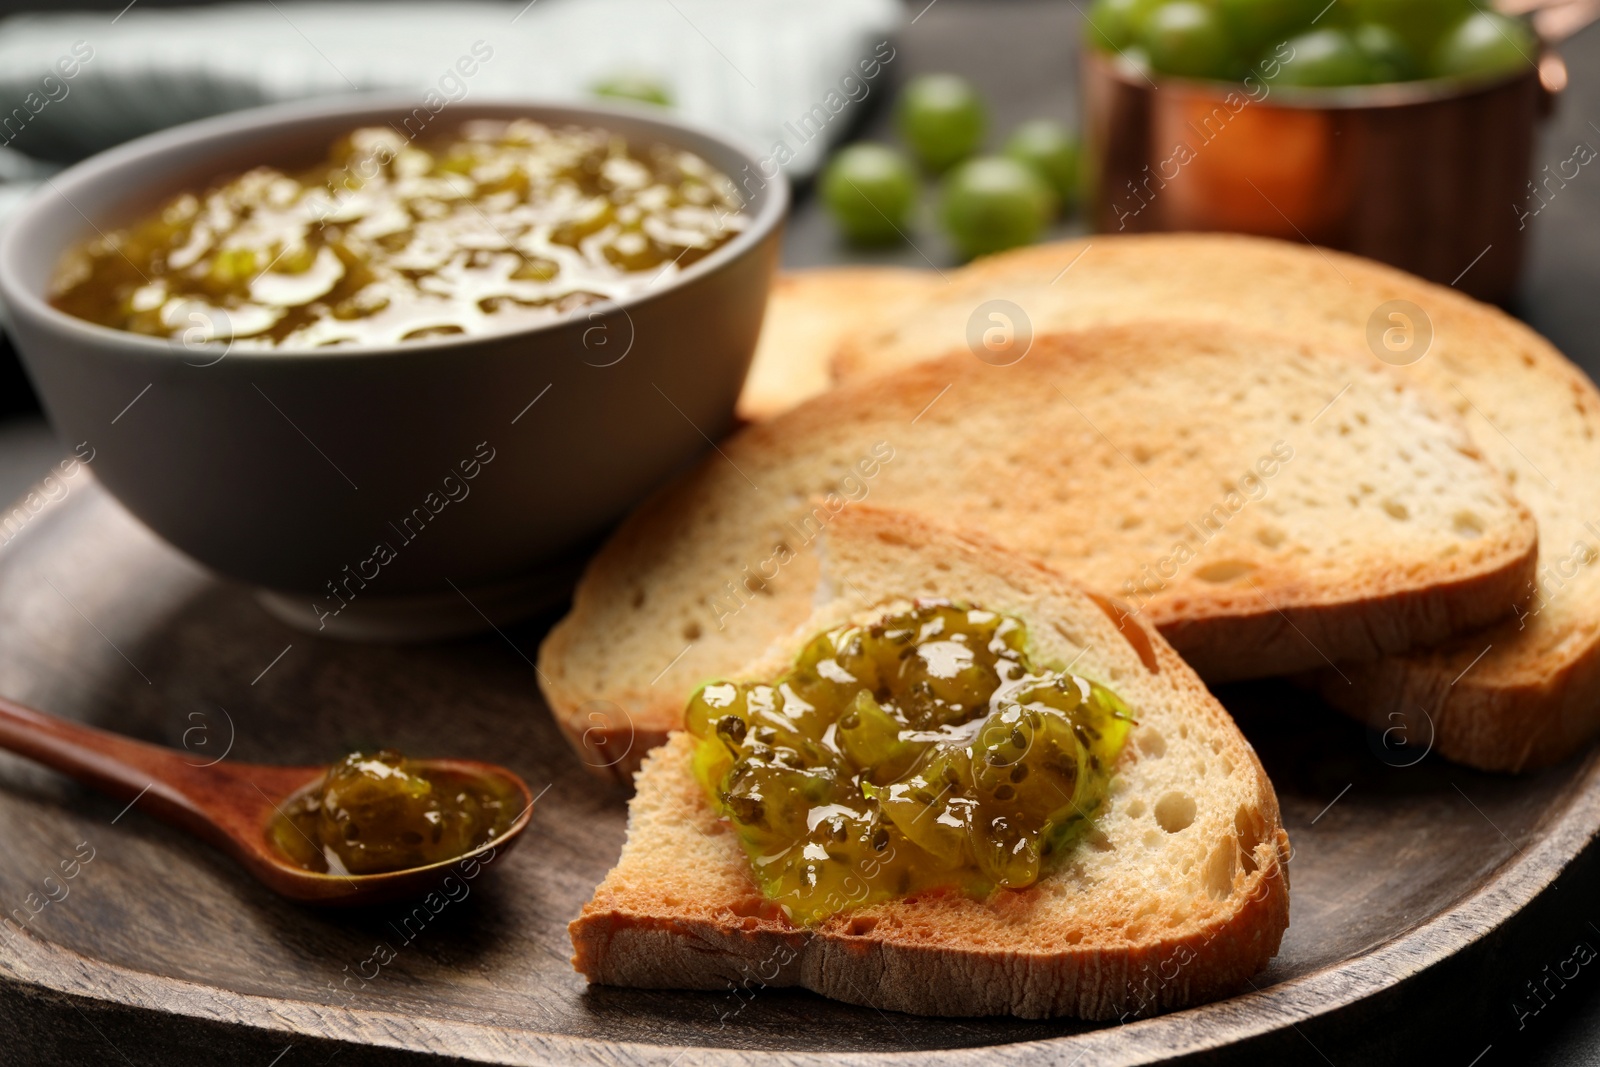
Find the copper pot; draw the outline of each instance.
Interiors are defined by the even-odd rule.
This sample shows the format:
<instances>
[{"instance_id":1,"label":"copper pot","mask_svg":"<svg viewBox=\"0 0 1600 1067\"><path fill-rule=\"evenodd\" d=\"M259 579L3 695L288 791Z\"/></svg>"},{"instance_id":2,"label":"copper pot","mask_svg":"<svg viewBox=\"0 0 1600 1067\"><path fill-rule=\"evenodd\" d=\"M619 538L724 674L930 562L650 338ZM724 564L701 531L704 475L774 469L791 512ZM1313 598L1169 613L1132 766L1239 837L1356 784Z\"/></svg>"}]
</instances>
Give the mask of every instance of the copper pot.
<instances>
[{"instance_id":1,"label":"copper pot","mask_svg":"<svg viewBox=\"0 0 1600 1067\"><path fill-rule=\"evenodd\" d=\"M1278 88L1261 75L1239 86L1166 77L1150 78L1088 46L1083 55L1086 153L1089 165L1091 223L1105 232L1230 231L1298 240L1369 256L1496 303L1510 299L1522 264L1527 227L1549 189L1534 186L1531 160L1536 127L1566 83L1566 69L1553 49L1544 51L1540 64L1499 81L1466 85L1434 81L1316 90Z\"/></svg>"}]
</instances>

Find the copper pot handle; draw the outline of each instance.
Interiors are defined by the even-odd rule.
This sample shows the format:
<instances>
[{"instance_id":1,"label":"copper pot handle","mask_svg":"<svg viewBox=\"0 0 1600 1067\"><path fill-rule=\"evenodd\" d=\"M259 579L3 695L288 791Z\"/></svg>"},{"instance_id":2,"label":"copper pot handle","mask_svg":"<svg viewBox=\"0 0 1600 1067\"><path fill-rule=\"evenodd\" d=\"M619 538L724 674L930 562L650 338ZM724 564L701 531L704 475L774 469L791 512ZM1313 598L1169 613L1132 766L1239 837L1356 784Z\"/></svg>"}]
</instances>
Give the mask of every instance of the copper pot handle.
<instances>
[{"instance_id":1,"label":"copper pot handle","mask_svg":"<svg viewBox=\"0 0 1600 1067\"><path fill-rule=\"evenodd\" d=\"M1566 88L1569 80L1568 70L1562 55L1552 46L1548 45L1542 49L1537 66L1539 86L1541 91L1538 103L1539 119L1549 119L1555 111L1559 98ZM1600 0L1594 0L1599 6Z\"/></svg>"},{"instance_id":2,"label":"copper pot handle","mask_svg":"<svg viewBox=\"0 0 1600 1067\"><path fill-rule=\"evenodd\" d=\"M1529 17L1532 26L1543 47L1537 66L1543 94L1540 109L1540 118L1548 118L1553 113L1558 97L1568 86L1569 76L1564 60L1554 47L1600 18L1600 0L1496 0L1495 9L1506 15Z\"/></svg>"},{"instance_id":3,"label":"copper pot handle","mask_svg":"<svg viewBox=\"0 0 1600 1067\"><path fill-rule=\"evenodd\" d=\"M1556 44L1566 40L1580 30L1600 18L1600 0L1500 0L1494 6L1500 12L1510 15L1528 15L1539 38L1547 44Z\"/></svg>"}]
</instances>

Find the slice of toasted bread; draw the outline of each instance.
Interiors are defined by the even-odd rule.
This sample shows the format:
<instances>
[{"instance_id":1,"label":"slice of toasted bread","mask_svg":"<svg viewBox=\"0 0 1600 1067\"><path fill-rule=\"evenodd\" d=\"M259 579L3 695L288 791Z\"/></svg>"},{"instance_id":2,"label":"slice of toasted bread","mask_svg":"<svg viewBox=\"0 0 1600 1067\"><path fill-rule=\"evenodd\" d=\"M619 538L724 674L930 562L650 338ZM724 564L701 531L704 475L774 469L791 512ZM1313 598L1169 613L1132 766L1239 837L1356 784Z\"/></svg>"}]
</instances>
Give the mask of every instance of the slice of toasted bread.
<instances>
[{"instance_id":1,"label":"slice of toasted bread","mask_svg":"<svg viewBox=\"0 0 1600 1067\"><path fill-rule=\"evenodd\" d=\"M836 369L845 377L882 371L963 346L969 311L987 299L1004 298L1021 305L1039 332L1170 316L1226 322L1254 322L1329 342L1377 363L1389 327L1400 327L1396 342L1406 342L1405 321L1389 317L1392 301L1408 301L1426 317L1414 322L1416 349L1387 354L1396 364L1419 354L1426 329L1432 333L1424 355L1392 371L1428 389L1461 414L1478 448L1504 473L1538 520L1542 553L1532 605L1499 625L1440 647L1322 674L1318 688L1333 704L1385 731L1399 730L1416 746L1430 745L1446 758L1482 769L1516 771L1558 763L1600 732L1600 572L1600 443L1600 390L1536 332L1496 309L1389 267L1339 253L1246 236L1112 236L1034 247L976 262L939 287L938 295L843 338Z\"/></svg>"},{"instance_id":2,"label":"slice of toasted bread","mask_svg":"<svg viewBox=\"0 0 1600 1067\"><path fill-rule=\"evenodd\" d=\"M1288 845L1274 792L1253 750L1203 684L1157 633L1042 566L975 537L941 529L915 517L858 506L839 515L825 533L825 579L835 595L742 676L770 679L789 665L805 637L843 622L876 619L916 598L944 597L1019 616L1029 625L1033 655L1107 684L1127 702L1136 719L1094 833L1059 867L1025 890L999 890L983 901L947 891L882 903L829 917L810 929L794 926L758 890L736 837L716 815L689 767L695 739L679 732L649 758L639 776L622 857L571 926L576 967L593 982L626 986L713 989L800 986L833 998L883 1009L933 1015L1073 1016L1104 1020L1144 1015L1227 995L1268 963L1288 923Z\"/></svg>"},{"instance_id":3,"label":"slice of toasted bread","mask_svg":"<svg viewBox=\"0 0 1600 1067\"><path fill-rule=\"evenodd\" d=\"M964 353L847 385L739 434L628 518L587 567L569 615L552 630L540 652L541 684L555 714L592 764L609 762L620 777L648 746L679 725L684 695L698 683L750 661L808 616L816 583L815 559L804 547L854 498L984 532L1140 612L1209 680L1280 674L1437 641L1503 616L1528 584L1537 541L1534 522L1468 442L1456 418L1365 363L1283 337L1219 325L1150 324L1039 338L1021 363L994 368Z\"/></svg>"},{"instance_id":4,"label":"slice of toasted bread","mask_svg":"<svg viewBox=\"0 0 1600 1067\"><path fill-rule=\"evenodd\" d=\"M894 319L898 306L915 300L942 282L934 273L887 267L853 267L809 270L782 274L774 281L760 337L737 407L738 416L751 422L769 418L827 389L831 383L831 362L837 346L854 331Z\"/></svg>"}]
</instances>

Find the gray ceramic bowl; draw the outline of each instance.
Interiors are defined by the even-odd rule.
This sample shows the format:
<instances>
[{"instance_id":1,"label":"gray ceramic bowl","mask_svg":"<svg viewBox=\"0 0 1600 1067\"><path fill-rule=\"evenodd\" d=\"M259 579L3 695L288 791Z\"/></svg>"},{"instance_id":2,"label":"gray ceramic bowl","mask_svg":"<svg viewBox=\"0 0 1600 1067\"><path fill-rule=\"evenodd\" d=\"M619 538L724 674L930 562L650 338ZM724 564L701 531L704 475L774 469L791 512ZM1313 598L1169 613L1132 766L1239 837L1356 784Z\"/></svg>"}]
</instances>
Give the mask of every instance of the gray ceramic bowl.
<instances>
[{"instance_id":1,"label":"gray ceramic bowl","mask_svg":"<svg viewBox=\"0 0 1600 1067\"><path fill-rule=\"evenodd\" d=\"M62 442L94 457L89 468L125 507L166 540L211 569L259 588L268 609L301 627L356 638L418 638L472 631L560 596L583 549L633 504L726 432L760 327L789 195L782 175L761 181L755 157L716 134L638 109L506 103L455 103L434 119L430 132L471 118L527 116L547 122L605 126L633 139L665 141L694 151L740 183L752 224L729 243L649 293L517 332L305 353L196 348L87 323L49 307L45 291L61 252L92 233L125 224L170 196L261 163L297 168L320 161L331 141L359 125L399 121L417 105L409 96L354 96L229 114L138 139L62 172L20 211L0 239L0 290L17 346Z\"/></svg>"}]
</instances>

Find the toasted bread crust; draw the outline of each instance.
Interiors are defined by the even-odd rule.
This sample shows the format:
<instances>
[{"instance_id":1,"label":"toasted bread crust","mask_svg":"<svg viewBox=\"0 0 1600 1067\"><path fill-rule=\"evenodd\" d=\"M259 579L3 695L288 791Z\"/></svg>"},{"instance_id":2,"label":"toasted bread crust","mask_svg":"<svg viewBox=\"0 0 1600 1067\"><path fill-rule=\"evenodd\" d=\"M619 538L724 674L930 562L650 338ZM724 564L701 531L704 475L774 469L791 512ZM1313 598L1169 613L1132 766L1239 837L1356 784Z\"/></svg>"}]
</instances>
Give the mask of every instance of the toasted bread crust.
<instances>
[{"instance_id":1,"label":"toasted bread crust","mask_svg":"<svg viewBox=\"0 0 1600 1067\"><path fill-rule=\"evenodd\" d=\"M797 986L840 1001L913 1014L945 1016L1014 1015L1025 1018L1070 1017L1102 1021L1124 1021L1224 997L1238 990L1276 955L1289 921L1289 844L1271 787L1258 767L1271 837L1264 864L1240 887L1237 909L1189 930L1123 948L1081 947L1035 952L993 952L980 946L924 943L906 937L902 928L847 915L833 918L814 930L799 929L763 903L755 887L720 914L669 915L630 901L627 884L604 887L570 925L574 967L592 983L627 987L718 990ZM650 758L687 760L688 740L676 747L662 746ZM702 832L733 838L710 820Z\"/></svg>"},{"instance_id":2,"label":"toasted bread crust","mask_svg":"<svg viewBox=\"0 0 1600 1067\"><path fill-rule=\"evenodd\" d=\"M835 349L851 333L892 317L897 307L920 296L942 282L931 272L889 267L834 267L781 273L773 284L763 328L736 410L745 421L760 421L774 416L826 390L831 384L831 367Z\"/></svg>"},{"instance_id":3,"label":"toasted bread crust","mask_svg":"<svg viewBox=\"0 0 1600 1067\"><path fill-rule=\"evenodd\" d=\"M1370 317L1388 301L1406 300L1420 308L1433 328L1432 346L1421 359L1392 373L1430 389L1462 413L1477 444L1515 483L1539 523L1543 558L1512 598L1521 606L1536 586L1539 606L1527 617L1451 641L1446 647L1363 664L1342 664L1314 683L1326 700L1385 731L1403 723L1416 744L1434 737L1435 751L1454 761L1485 770L1520 771L1558 763L1600 734L1600 574L1600 485L1592 476L1600 464L1600 389L1531 328L1494 308L1384 265L1330 250L1241 235L1094 236L1092 240L1036 246L980 260L955 275L940 297L964 308L1000 293L1026 307L1037 331L1174 315L1253 321L1326 339L1361 354L1369 350ZM875 374L941 353L962 340L960 315L939 323L930 301L843 337L834 361L836 379ZM1044 285L1065 265L1081 256L1070 287Z\"/></svg>"},{"instance_id":4,"label":"toasted bread crust","mask_svg":"<svg viewBox=\"0 0 1600 1067\"><path fill-rule=\"evenodd\" d=\"M1213 578L1197 561L1140 609L1211 680L1298 672L1437 642L1504 616L1525 598L1539 538L1532 517L1469 446L1459 423L1418 391L1401 389L1363 365L1274 334L1169 323L1110 327L1079 335L1042 335L1016 367L988 367L963 352L841 388L734 436L697 469L640 506L591 562L568 614L540 648L541 686L589 766L626 782L645 752L678 725L687 693L707 675L737 669L809 613L815 567L803 550L742 604L728 626L707 607L721 580L782 538L783 501L832 474L835 462L865 455L880 432L899 443L900 455L870 487L873 500L965 523L986 523L1013 548L1037 554L1111 596L1141 562L1154 563L1181 534L1170 527L1217 500L1216 478L1237 477L1280 432L1332 453L1305 459L1279 482L1310 494L1335 470L1326 492L1355 493L1354 461L1341 458L1342 414L1311 427L1324 403L1348 386L1347 410L1401 421L1396 454L1417 442L1430 459L1405 467L1414 507L1434 507L1429 525L1400 526L1366 499L1361 511L1336 499L1335 534L1290 512L1258 511L1205 538L1206 562L1242 563L1243 579ZM1276 400L1291 389L1305 411L1279 428L1272 415L1248 436L1211 421L1145 438L1130 430L1128 448L1150 445L1154 481L1098 429L1140 393L1123 383L1130 362L1148 375L1201 383L1244 366ZM1099 392L1094 419L1069 398L1041 416L1022 460L995 445L1010 442L992 420L1018 425L1057 384ZM1492 517L1480 536L1457 544L1426 480L1473 486L1473 507ZM1299 524L1302 539L1281 552L1266 540L1266 524ZM1204 434L1226 437L1226 461L1204 457L1198 443ZM1140 542L1110 524L1121 513L1148 532ZM1363 529L1374 530L1374 546L1331 547ZM1186 395L1168 383L1164 412ZM1180 490L1190 495L1184 506L1158 500ZM1324 564L1302 566L1299 545Z\"/></svg>"},{"instance_id":5,"label":"toasted bread crust","mask_svg":"<svg viewBox=\"0 0 1600 1067\"><path fill-rule=\"evenodd\" d=\"M1224 898L1176 896L1183 914L1152 922L1150 908L1164 909L1152 887L1144 905L1088 881L1065 896L1041 885L1018 891L1000 890L983 902L948 893L888 902L833 916L810 929L796 927L762 897L748 873L747 859L687 768L695 739L679 732L650 755L640 776L624 856L571 927L575 966L593 982L640 987L710 989L796 985L847 1002L919 1014L1128 1019L1228 995L1271 960L1288 923L1288 846L1275 795L1260 763L1214 698L1152 627L1124 613L1097 614L1091 600L1050 570L973 536L942 530L922 520L865 507L845 521L843 536L890 536L914 560L943 556L955 562L956 584L977 565L993 575L996 589L1039 590L1035 604L1081 604L1073 627L1088 630L1095 653L1122 664L1126 685L1141 684L1184 710L1163 720L1173 744L1183 745L1172 725L1179 718L1194 732L1192 744L1222 751L1233 771L1241 814L1227 813L1223 828L1240 850ZM1130 744L1125 761L1148 758ZM1236 801L1216 798L1215 806L1226 811ZM677 841L653 840L677 832ZM1138 863L1131 849L1123 863Z\"/></svg>"},{"instance_id":6,"label":"toasted bread crust","mask_svg":"<svg viewBox=\"0 0 1600 1067\"><path fill-rule=\"evenodd\" d=\"M1299 679L1333 705L1382 734L1396 761L1411 762L1429 750L1450 761L1493 772L1520 773L1552 766L1571 757L1600 731L1600 657L1576 657L1541 678L1526 674L1514 681L1503 674L1473 676L1498 647L1517 655L1518 628L1514 621L1473 634L1478 652L1468 655L1471 645L1466 639L1439 650L1314 672Z\"/></svg>"},{"instance_id":7,"label":"toasted bread crust","mask_svg":"<svg viewBox=\"0 0 1600 1067\"><path fill-rule=\"evenodd\" d=\"M1216 614L1201 618L1174 618L1174 606L1157 603L1149 611L1161 632L1191 666L1211 684L1259 676L1261 662L1323 664L1338 682L1338 668L1323 650L1340 649L1339 662L1362 664L1421 646L1437 645L1466 633L1477 633L1528 602L1537 570L1537 551L1528 551L1502 569L1467 575L1423 589L1406 589L1362 600L1360 614L1352 614L1349 604L1288 605L1226 616Z\"/></svg>"}]
</instances>

